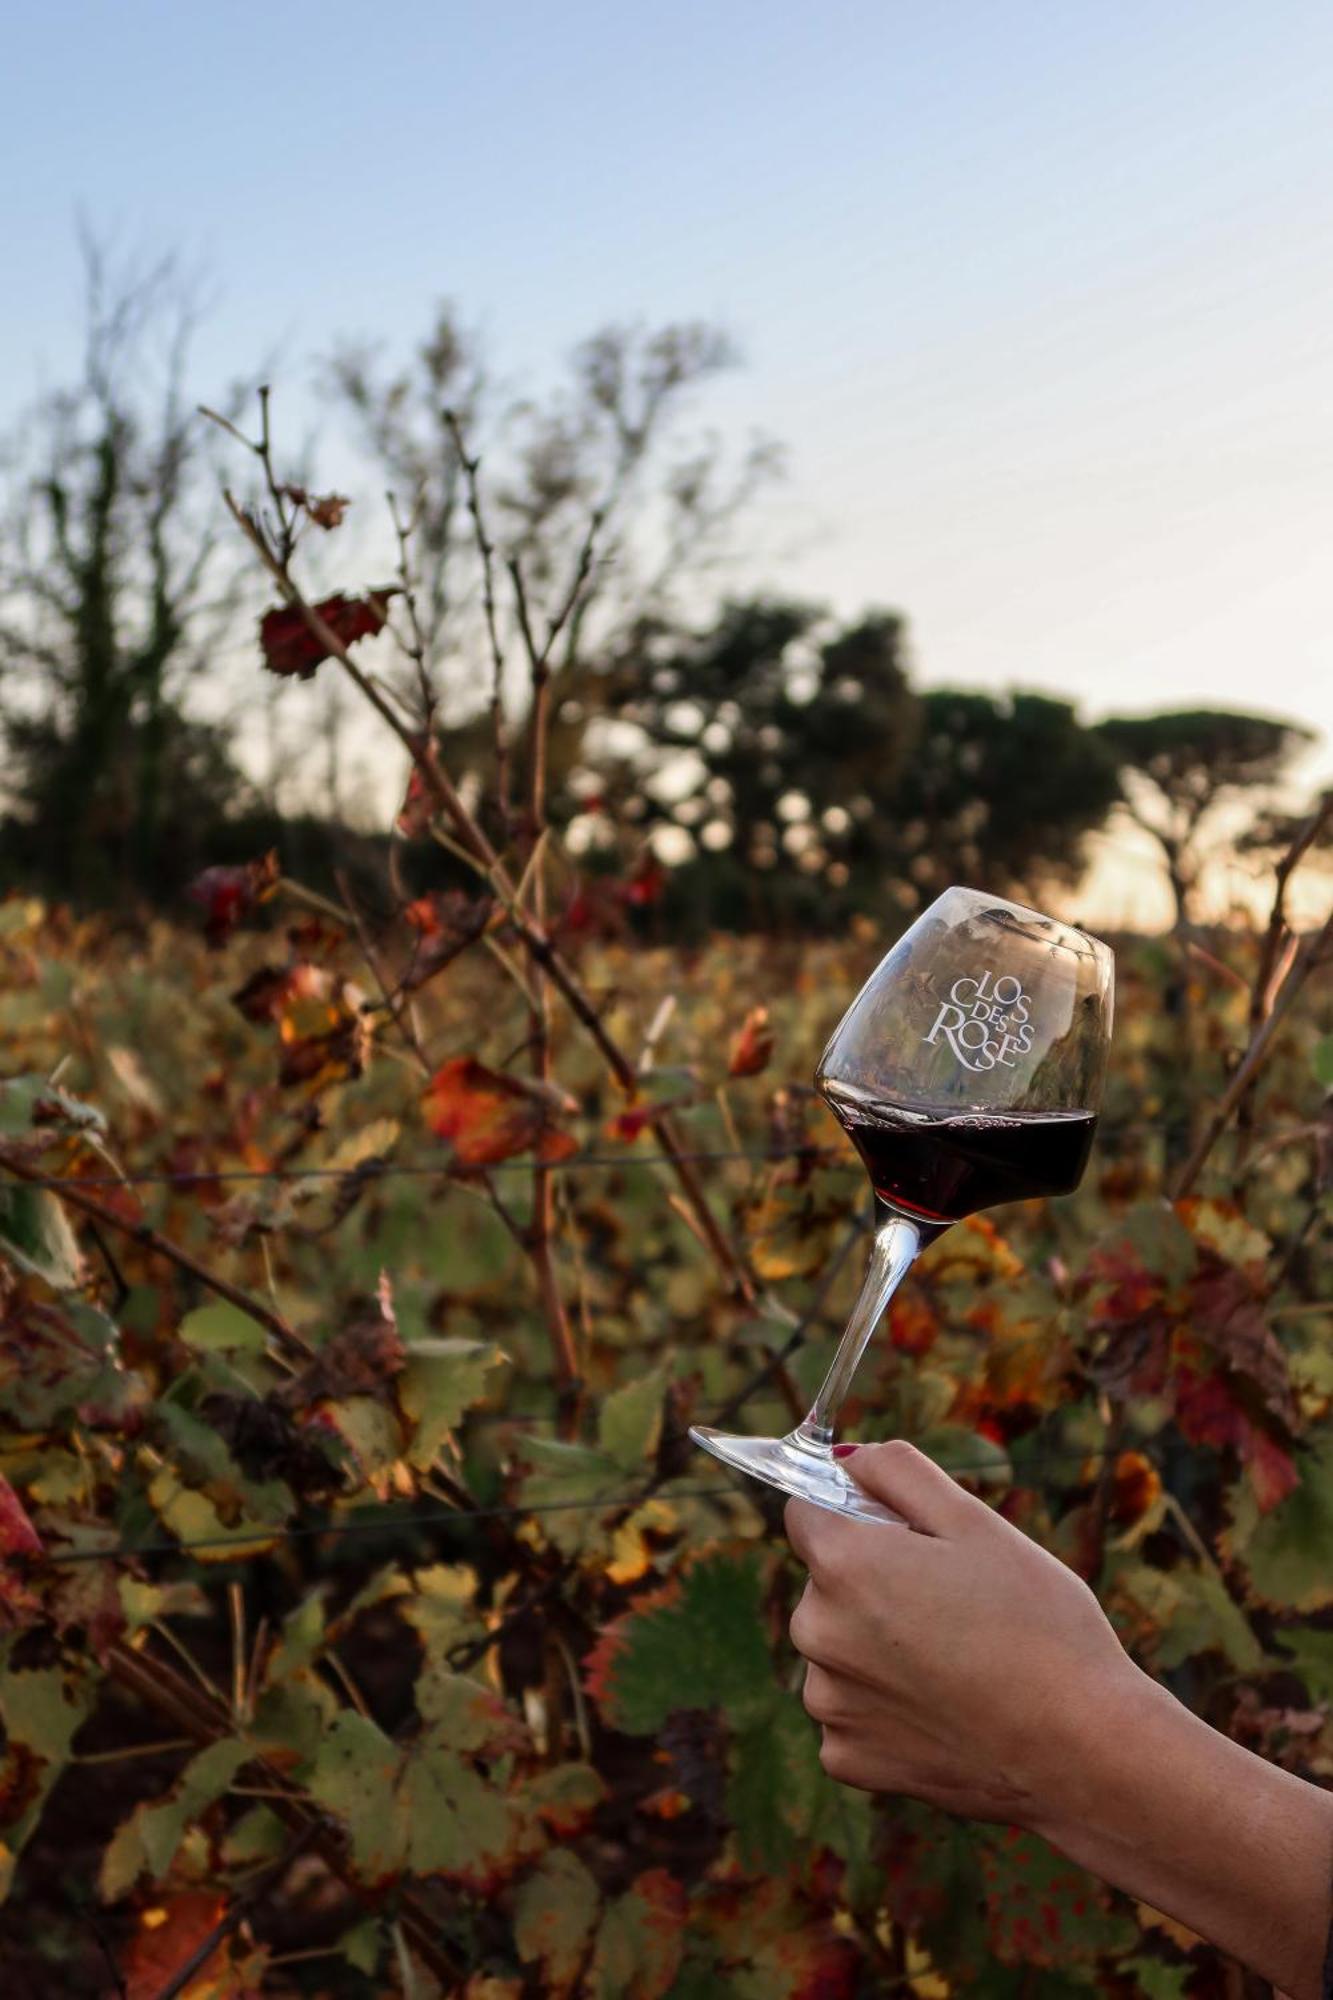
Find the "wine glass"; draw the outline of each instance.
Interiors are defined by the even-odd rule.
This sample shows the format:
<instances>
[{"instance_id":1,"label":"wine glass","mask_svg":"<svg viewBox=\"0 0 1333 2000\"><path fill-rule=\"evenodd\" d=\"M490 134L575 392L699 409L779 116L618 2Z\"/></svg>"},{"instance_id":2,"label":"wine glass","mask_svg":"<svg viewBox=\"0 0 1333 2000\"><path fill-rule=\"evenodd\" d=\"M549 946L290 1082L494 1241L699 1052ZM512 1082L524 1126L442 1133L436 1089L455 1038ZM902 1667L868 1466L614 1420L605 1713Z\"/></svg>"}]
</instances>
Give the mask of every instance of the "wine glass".
<instances>
[{"instance_id":1,"label":"wine glass","mask_svg":"<svg viewBox=\"0 0 1333 2000\"><path fill-rule=\"evenodd\" d=\"M817 1069L815 1084L857 1147L875 1190L876 1227L869 1269L828 1375L804 1421L784 1438L755 1438L692 1426L689 1436L724 1463L837 1512L880 1522L901 1518L862 1492L831 1454L836 1420L870 1336L915 1256L954 1222L997 1203L1072 1192L1084 1173L1095 1129L1113 1010L1113 956L1102 942L1033 910L963 886L945 890L883 958L834 1031Z\"/></svg>"}]
</instances>

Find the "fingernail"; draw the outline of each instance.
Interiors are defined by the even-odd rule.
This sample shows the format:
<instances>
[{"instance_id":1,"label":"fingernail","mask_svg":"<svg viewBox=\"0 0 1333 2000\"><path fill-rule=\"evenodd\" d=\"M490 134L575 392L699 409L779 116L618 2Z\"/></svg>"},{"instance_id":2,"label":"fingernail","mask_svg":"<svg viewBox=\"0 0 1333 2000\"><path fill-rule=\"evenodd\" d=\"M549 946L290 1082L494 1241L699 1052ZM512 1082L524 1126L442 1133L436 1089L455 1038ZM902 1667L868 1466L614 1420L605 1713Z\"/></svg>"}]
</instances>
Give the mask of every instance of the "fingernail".
<instances>
[{"instance_id":1,"label":"fingernail","mask_svg":"<svg viewBox=\"0 0 1333 2000\"><path fill-rule=\"evenodd\" d=\"M832 1454L835 1458L842 1459L849 1457L859 1449L858 1445L854 1443L840 1443L832 1446Z\"/></svg>"}]
</instances>

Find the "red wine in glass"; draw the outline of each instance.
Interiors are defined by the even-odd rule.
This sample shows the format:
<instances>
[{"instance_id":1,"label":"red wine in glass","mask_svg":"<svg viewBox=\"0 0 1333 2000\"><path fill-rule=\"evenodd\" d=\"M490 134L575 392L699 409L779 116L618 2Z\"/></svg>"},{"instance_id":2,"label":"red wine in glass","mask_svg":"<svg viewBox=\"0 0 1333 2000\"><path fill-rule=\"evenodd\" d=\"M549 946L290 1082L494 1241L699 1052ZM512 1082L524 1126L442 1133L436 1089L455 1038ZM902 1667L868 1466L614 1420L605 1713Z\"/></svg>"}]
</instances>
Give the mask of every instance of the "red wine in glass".
<instances>
[{"instance_id":1,"label":"red wine in glass","mask_svg":"<svg viewBox=\"0 0 1333 2000\"><path fill-rule=\"evenodd\" d=\"M690 1436L724 1462L787 1492L853 1517L882 1522L898 1518L860 1490L831 1455L836 1419L865 1346L903 1276L922 1247L958 1220L1001 1203L1066 1194L1080 1184L1095 1130L1113 1011L1113 958L1103 943L1037 911L960 886L943 893L882 960L835 1029L816 1072L817 1087L854 1142L875 1190L877 1221L869 1269L831 1368L805 1420L785 1438L753 1438L694 1426Z\"/></svg>"},{"instance_id":2,"label":"red wine in glass","mask_svg":"<svg viewBox=\"0 0 1333 2000\"><path fill-rule=\"evenodd\" d=\"M828 1086L826 1100L858 1149L880 1203L917 1221L923 1230L936 1233L968 1215L1003 1203L1066 1194L1079 1185L1088 1159L1097 1122L1095 1113L1080 1111L1028 1114L972 1113L940 1114L918 1107L859 1101Z\"/></svg>"}]
</instances>

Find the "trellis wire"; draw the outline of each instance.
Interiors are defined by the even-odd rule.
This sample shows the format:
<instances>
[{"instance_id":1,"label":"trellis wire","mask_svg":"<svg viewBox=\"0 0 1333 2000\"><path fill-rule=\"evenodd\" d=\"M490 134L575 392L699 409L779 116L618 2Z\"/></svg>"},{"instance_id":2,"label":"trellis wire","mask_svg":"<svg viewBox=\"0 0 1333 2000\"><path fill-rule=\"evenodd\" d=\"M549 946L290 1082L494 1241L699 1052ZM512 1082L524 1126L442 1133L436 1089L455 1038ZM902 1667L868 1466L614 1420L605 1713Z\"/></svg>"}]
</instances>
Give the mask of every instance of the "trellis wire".
<instances>
[{"instance_id":1,"label":"trellis wire","mask_svg":"<svg viewBox=\"0 0 1333 2000\"><path fill-rule=\"evenodd\" d=\"M259 1543L270 1544L304 1539L339 1538L368 1533L403 1533L419 1528L466 1525L476 1522L527 1518L565 1512L611 1512L643 1506L654 1499L715 1498L748 1490L735 1483L671 1489L641 1488L601 1497L479 1508L435 1508L368 1520L280 1529L260 1526L246 1532L180 1541L125 1543L98 1549L43 1550L42 1556L29 1558L35 1566L132 1559L150 1555L178 1555L230 1547L252 1549ZM1100 1464L1110 1457L1118 1457L1126 1446L1100 1450L1069 1449L1028 1459L1021 1472L1062 1463ZM959 1462L944 1468L951 1476L997 1472L995 1459Z\"/></svg>"}]
</instances>

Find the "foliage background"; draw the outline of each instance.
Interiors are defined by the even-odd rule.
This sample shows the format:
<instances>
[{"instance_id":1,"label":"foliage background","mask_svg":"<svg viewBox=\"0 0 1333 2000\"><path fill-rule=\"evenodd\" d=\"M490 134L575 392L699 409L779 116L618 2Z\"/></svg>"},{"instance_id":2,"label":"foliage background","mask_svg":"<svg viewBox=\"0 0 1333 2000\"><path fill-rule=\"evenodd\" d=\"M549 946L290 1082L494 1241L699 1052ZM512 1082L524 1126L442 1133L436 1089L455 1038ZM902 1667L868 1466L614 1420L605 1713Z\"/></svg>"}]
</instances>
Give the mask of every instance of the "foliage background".
<instances>
[{"instance_id":1,"label":"foliage background","mask_svg":"<svg viewBox=\"0 0 1333 2000\"><path fill-rule=\"evenodd\" d=\"M85 377L42 411L16 460L0 594L10 768L0 947L0 1941L15 1994L583 1996L583 2000L851 2000L854 1995L1239 1995L1244 1975L1178 1926L1068 1868L1030 1837L839 1789L824 1776L785 1625L801 1583L773 1497L702 1466L685 1433L695 1417L785 1427L826 1369L858 1279L869 1219L862 1171L808 1082L831 1027L901 927L952 876L1077 912L1088 837L1126 811L1156 838L1176 902L1172 935L1118 938L1119 1024L1096 1162L1080 1194L958 1224L918 1262L859 1372L849 1429L913 1439L1094 1584L1130 1651L1216 1727L1317 1782L1331 1774L1333 1447L1326 1205L1333 1143L1329 936L1293 918L1293 880L1325 882L1329 802L1299 815L1281 783L1307 732L1279 719L1201 711L1088 725L1061 700L915 690L902 617L878 611L849 626L772 596L699 608L701 583L768 460L685 443L680 419L727 353L706 327L595 335L549 405L490 406L478 357L447 314L401 378L344 349L333 376L392 480L396 574L364 573L346 499L282 460L266 391L200 417L185 400L181 341L146 374L145 328L189 329L171 268L93 296ZM234 730L196 704L215 647L234 647L247 703L323 750L326 797L296 818L232 755ZM1216 839L1243 840L1264 915L1205 926L1199 890ZM395 790L380 823L350 824L339 789L347 737L372 741Z\"/></svg>"},{"instance_id":2,"label":"foliage background","mask_svg":"<svg viewBox=\"0 0 1333 2000\"><path fill-rule=\"evenodd\" d=\"M655 1142L568 1027L555 1040L583 1155L559 1176L559 1279L571 1301L586 1399L564 1439L547 1323L479 1181L443 1164L430 1105L381 1030L373 1059L292 1079L290 1060L364 975L355 938L302 915L210 946L156 920L133 932L17 899L3 905L4 1030L17 1067L60 1085L3 1089L6 1159L74 1179L128 1225L119 1234L9 1182L3 1375L7 1517L4 1798L12 1892L2 1925L10 1992L112 1991L108 1953L131 1994L156 1993L292 1840L291 1797L318 1807L317 1834L222 1942L189 1992L517 1994L1225 1993L1229 1975L1206 1946L1056 1862L1035 1840L835 1788L822 1775L783 1626L801 1582L767 1493L712 1478L681 1438L691 1416L726 1403L781 1348L798 1392L816 1386L858 1275L866 1208L859 1170L805 1082L834 1017L886 943L869 923L838 944L722 940L695 954L643 940L590 946L583 973L627 1047L642 1047L662 994L677 1000L643 1085L642 1107L684 1098L690 1148L787 1154L701 1167L760 1284L753 1306L736 1300L671 1200ZM1164 1202L1162 1109L1176 1040L1157 1003L1172 944L1119 939L1120 1018L1102 1142L1081 1194L957 1226L920 1262L862 1368L850 1430L913 1437L1096 1582L1128 1646L1210 1722L1309 1777L1327 1777L1333 1670L1327 1260L1320 1253L1330 1059L1328 994L1311 995L1267 1068L1248 1140L1225 1140L1196 1199ZM503 968L476 951L417 996L427 1045L497 1059L524 1025ZM1217 1096L1244 1035L1257 940L1222 936L1187 990L1198 1102ZM139 1218L252 1292L315 1350L288 1358L266 1330L133 1241ZM286 954L331 983L248 1020L234 1000ZM761 1072L731 1076L728 1055L761 994L775 1050ZM29 1522L54 1556L146 1543L153 1552L54 1566L24 1558ZM321 1166L328 1179L228 1183L212 1174ZM744 1406L755 1428L786 1418L770 1378ZM110 1160L185 1183L106 1188ZM419 1176L365 1173L365 1162L437 1164ZM172 1542L213 1536L246 1544L176 1555ZM513 1158L489 1169L496 1189L514 1188Z\"/></svg>"}]
</instances>

